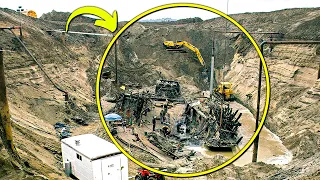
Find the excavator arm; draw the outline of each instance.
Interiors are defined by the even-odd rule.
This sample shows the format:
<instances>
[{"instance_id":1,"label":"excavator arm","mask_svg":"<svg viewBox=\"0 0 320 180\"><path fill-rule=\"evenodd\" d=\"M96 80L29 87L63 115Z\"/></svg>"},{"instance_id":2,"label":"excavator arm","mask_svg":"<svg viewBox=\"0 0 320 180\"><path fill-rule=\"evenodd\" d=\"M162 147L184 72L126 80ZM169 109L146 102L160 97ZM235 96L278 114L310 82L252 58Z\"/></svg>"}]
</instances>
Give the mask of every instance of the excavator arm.
<instances>
[{"instance_id":1,"label":"excavator arm","mask_svg":"<svg viewBox=\"0 0 320 180\"><path fill-rule=\"evenodd\" d=\"M205 63L198 48L197 48L191 44L185 41L180 42L183 43L182 45L188 48L194 52L195 52L197 56L200 63L204 66L205 66ZM178 41L177 45L179 43Z\"/></svg>"},{"instance_id":2,"label":"excavator arm","mask_svg":"<svg viewBox=\"0 0 320 180\"><path fill-rule=\"evenodd\" d=\"M177 41L176 43L172 41L164 41L163 45L167 48L172 49L179 49L183 46L191 50L196 53L197 56L199 61L200 62L202 66L206 66L204 61L198 48L197 48L191 44L185 41Z\"/></svg>"}]
</instances>

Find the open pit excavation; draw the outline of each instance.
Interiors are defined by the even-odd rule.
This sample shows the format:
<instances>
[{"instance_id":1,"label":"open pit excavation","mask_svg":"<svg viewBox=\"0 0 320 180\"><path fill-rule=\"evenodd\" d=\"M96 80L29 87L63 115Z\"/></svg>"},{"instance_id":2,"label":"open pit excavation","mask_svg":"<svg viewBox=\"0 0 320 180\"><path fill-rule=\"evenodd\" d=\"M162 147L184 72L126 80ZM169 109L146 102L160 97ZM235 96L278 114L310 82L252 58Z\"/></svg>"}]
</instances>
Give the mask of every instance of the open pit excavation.
<instances>
[{"instance_id":1,"label":"open pit excavation","mask_svg":"<svg viewBox=\"0 0 320 180\"><path fill-rule=\"evenodd\" d=\"M234 179L238 180L277 179L320 180L320 55L320 7L286 9L280 6L282 0L278 0L272 7L283 9L270 12L252 12L229 15L248 31L261 50L269 72L271 91L270 103L264 125L259 134L259 143L251 146L236 160L222 169L199 177L185 178L158 175L144 169L126 157L112 142L101 122L97 107L96 86L97 74L104 52L115 35L128 22L119 22L115 32L94 25L96 20L86 16L78 16L70 23L69 32L65 31L66 22L71 13L54 11L43 14L34 7L13 8L0 8L0 180L51 179L55 180L88 179L127 180L214 180ZM266 75L260 69L261 59L247 36L237 27L221 17L203 20L199 18L174 19L183 14L175 11L166 13L173 20L146 21L142 18L122 32L106 56L101 72L99 98L107 126L123 149L134 158L144 164L164 172L181 174L200 172L216 167L231 159L245 147L256 131L256 123L261 120L267 91ZM187 13L187 17L198 15L190 9ZM118 10L119 18L126 17ZM24 8L34 9L23 13ZM2 5L12 1L3 1Z\"/></svg>"}]
</instances>

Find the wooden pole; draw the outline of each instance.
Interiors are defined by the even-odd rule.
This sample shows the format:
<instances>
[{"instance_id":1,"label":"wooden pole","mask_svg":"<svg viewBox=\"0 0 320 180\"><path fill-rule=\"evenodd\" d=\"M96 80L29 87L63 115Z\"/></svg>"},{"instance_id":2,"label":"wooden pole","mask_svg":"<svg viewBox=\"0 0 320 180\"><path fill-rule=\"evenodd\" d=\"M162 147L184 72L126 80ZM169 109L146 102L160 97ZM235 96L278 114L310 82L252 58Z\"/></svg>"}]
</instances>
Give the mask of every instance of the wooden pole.
<instances>
[{"instance_id":1,"label":"wooden pole","mask_svg":"<svg viewBox=\"0 0 320 180\"><path fill-rule=\"evenodd\" d=\"M3 54L2 48L0 48L0 133L2 141L5 146L7 150L9 155L20 164L21 164L21 160L19 156L13 143L13 139L12 132L11 122L9 110L9 107L7 99L6 89L4 73Z\"/></svg>"}]
</instances>

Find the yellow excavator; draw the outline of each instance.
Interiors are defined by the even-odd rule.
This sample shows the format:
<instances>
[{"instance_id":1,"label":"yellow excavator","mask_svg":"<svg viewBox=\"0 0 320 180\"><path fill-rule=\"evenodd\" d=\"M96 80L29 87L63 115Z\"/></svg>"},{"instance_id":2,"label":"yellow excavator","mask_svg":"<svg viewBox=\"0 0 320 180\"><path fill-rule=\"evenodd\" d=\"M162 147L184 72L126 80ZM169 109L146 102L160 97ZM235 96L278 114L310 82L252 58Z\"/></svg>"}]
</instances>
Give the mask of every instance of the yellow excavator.
<instances>
[{"instance_id":1,"label":"yellow excavator","mask_svg":"<svg viewBox=\"0 0 320 180\"><path fill-rule=\"evenodd\" d=\"M235 100L235 96L233 95L232 84L231 82L220 82L220 83L217 88L214 89L215 92L217 92L223 96L224 100L228 101L232 101Z\"/></svg>"},{"instance_id":2,"label":"yellow excavator","mask_svg":"<svg viewBox=\"0 0 320 180\"><path fill-rule=\"evenodd\" d=\"M191 44L185 41L175 41L177 42L171 41L164 41L163 44L166 49L170 51L184 51L180 49L183 47L186 47L195 52L197 56L200 63L206 68L205 62L204 61L198 48L197 48ZM232 83L230 82L220 82L220 83L217 88L214 89L214 91L219 93L220 94L224 97L224 100L231 101L233 101L235 98L234 94L233 96Z\"/></svg>"},{"instance_id":3,"label":"yellow excavator","mask_svg":"<svg viewBox=\"0 0 320 180\"><path fill-rule=\"evenodd\" d=\"M171 50L182 51L181 49L183 46L191 50L196 53L197 56L199 61L204 67L206 66L204 61L198 48L197 48L191 44L185 41L179 41L175 42L171 41L164 41L163 43L164 47L168 50Z\"/></svg>"}]
</instances>

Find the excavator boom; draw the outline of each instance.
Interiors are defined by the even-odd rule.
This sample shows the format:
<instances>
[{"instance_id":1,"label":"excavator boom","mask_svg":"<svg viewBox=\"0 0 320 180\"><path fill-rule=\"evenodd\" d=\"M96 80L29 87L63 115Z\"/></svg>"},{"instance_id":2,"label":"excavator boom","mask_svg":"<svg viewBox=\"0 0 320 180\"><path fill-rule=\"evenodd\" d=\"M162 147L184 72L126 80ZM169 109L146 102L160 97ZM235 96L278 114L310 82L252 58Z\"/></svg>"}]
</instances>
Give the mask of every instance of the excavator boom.
<instances>
[{"instance_id":1,"label":"excavator boom","mask_svg":"<svg viewBox=\"0 0 320 180\"><path fill-rule=\"evenodd\" d=\"M183 47L183 46L191 50L196 53L197 56L199 61L200 62L202 66L206 66L204 61L198 48L197 48L191 44L185 41L179 41L175 42L171 41L164 41L163 45L164 45L166 49L179 49Z\"/></svg>"}]
</instances>

